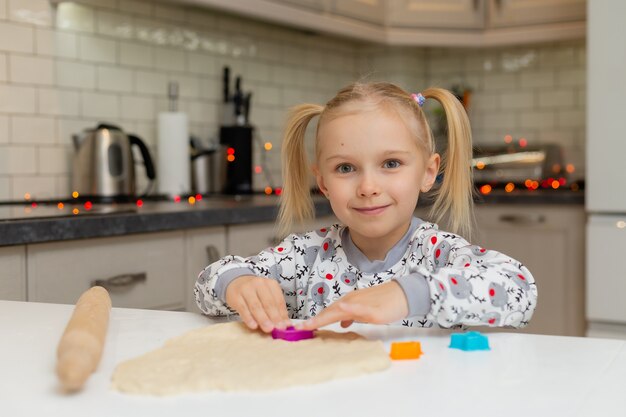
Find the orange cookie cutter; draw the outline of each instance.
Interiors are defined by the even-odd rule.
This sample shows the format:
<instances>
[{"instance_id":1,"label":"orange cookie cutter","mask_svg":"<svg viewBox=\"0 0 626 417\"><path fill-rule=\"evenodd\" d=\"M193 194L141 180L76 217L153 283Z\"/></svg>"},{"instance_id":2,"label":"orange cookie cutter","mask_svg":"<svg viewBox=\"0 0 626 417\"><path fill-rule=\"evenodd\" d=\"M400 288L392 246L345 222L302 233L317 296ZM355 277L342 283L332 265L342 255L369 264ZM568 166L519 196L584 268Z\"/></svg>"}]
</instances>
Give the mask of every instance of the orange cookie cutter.
<instances>
[{"instance_id":1,"label":"orange cookie cutter","mask_svg":"<svg viewBox=\"0 0 626 417\"><path fill-rule=\"evenodd\" d=\"M410 341L406 342L392 342L391 347L390 358L394 360L398 360L417 359L423 354L420 342L416 341Z\"/></svg>"}]
</instances>

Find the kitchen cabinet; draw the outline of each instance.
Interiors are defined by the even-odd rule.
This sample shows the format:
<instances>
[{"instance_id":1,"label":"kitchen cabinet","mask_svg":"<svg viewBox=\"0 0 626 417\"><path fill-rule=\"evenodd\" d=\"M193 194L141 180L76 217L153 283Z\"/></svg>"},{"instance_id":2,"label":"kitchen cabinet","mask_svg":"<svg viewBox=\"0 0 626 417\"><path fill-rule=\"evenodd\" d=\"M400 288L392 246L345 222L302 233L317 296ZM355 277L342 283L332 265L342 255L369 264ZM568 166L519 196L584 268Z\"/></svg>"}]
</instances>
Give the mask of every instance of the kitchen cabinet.
<instances>
[{"instance_id":1,"label":"kitchen cabinet","mask_svg":"<svg viewBox=\"0 0 626 417\"><path fill-rule=\"evenodd\" d=\"M189 280L185 280L184 231L135 235L122 237L79 240L29 245L27 257L28 277L28 301L74 304L82 292L94 285L101 285L109 290L113 306L154 309L183 309L185 305L185 295L190 289L186 287Z\"/></svg>"},{"instance_id":2,"label":"kitchen cabinet","mask_svg":"<svg viewBox=\"0 0 626 417\"><path fill-rule=\"evenodd\" d=\"M485 21L484 0L399 0L388 3L387 12L387 24L396 27L431 28L479 29L484 27Z\"/></svg>"},{"instance_id":3,"label":"kitchen cabinet","mask_svg":"<svg viewBox=\"0 0 626 417\"><path fill-rule=\"evenodd\" d=\"M170 2L215 8L244 16L307 30L353 38L360 40L393 45L420 46L465 46L472 47L510 45L532 42L542 42L584 38L586 33L586 0L396 0L392 1L374 0L242 0L235 2L228 0L169 0Z\"/></svg>"},{"instance_id":4,"label":"kitchen cabinet","mask_svg":"<svg viewBox=\"0 0 626 417\"><path fill-rule=\"evenodd\" d=\"M528 333L570 336L584 336L586 326L584 310L584 273L585 227L586 215L582 206L556 205L537 205L481 204L474 207L476 223L473 229L472 243L504 253L523 263L534 276L538 289L538 304L530 324L520 331ZM421 208L416 211L416 215L424 219L428 219L427 209ZM507 331L507 329L489 329L489 331Z\"/></svg>"},{"instance_id":5,"label":"kitchen cabinet","mask_svg":"<svg viewBox=\"0 0 626 417\"><path fill-rule=\"evenodd\" d=\"M547 23L558 23L576 21L585 21L586 15L586 0L544 0L540 1L518 0L492 0L488 2L489 12L489 25L492 27L506 27L528 25L533 25Z\"/></svg>"},{"instance_id":6,"label":"kitchen cabinet","mask_svg":"<svg viewBox=\"0 0 626 417\"><path fill-rule=\"evenodd\" d=\"M4 247L0 248L0 300L26 301L26 251L25 246L15 246L13 247Z\"/></svg>"},{"instance_id":7,"label":"kitchen cabinet","mask_svg":"<svg viewBox=\"0 0 626 417\"><path fill-rule=\"evenodd\" d=\"M246 257L256 255L261 251L271 246L275 246L283 240L278 236L277 229L274 222L263 222L250 224L229 226L227 233L228 238L227 253ZM303 226L295 229L294 232L303 232L329 226L338 222L337 218L331 215L318 218L314 220L308 226Z\"/></svg>"},{"instance_id":8,"label":"kitchen cabinet","mask_svg":"<svg viewBox=\"0 0 626 417\"><path fill-rule=\"evenodd\" d=\"M185 285L186 307L186 311L199 311L196 305L193 290L198 274L208 265L216 261L220 258L226 255L226 236L225 227L211 227L207 228L195 229L186 232L186 255L185 259L186 265L186 276Z\"/></svg>"},{"instance_id":9,"label":"kitchen cabinet","mask_svg":"<svg viewBox=\"0 0 626 417\"><path fill-rule=\"evenodd\" d=\"M525 264L535 278L538 290L538 304L530 325L521 331L530 333L575 336L583 336L585 332L584 293L585 214L583 206L503 205L479 205L475 207L476 227L473 243L505 253Z\"/></svg>"}]
</instances>

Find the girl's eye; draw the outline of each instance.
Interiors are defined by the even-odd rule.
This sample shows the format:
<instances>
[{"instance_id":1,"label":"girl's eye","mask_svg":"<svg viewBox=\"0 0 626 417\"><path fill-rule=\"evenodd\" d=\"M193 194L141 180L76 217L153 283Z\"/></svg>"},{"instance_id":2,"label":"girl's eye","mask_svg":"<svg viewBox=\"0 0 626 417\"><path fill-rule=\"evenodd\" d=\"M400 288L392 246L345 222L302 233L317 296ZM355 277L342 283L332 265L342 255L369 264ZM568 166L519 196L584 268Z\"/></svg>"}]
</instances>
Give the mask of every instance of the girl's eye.
<instances>
[{"instance_id":1,"label":"girl's eye","mask_svg":"<svg viewBox=\"0 0 626 417\"><path fill-rule=\"evenodd\" d=\"M347 164L341 164L336 167L336 171L340 173L348 173L353 171L353 167L351 165Z\"/></svg>"},{"instance_id":2,"label":"girl's eye","mask_svg":"<svg viewBox=\"0 0 626 417\"><path fill-rule=\"evenodd\" d=\"M400 166L401 165L400 161L396 160L388 160L387 162L386 160L383 166L386 168L396 168Z\"/></svg>"}]
</instances>

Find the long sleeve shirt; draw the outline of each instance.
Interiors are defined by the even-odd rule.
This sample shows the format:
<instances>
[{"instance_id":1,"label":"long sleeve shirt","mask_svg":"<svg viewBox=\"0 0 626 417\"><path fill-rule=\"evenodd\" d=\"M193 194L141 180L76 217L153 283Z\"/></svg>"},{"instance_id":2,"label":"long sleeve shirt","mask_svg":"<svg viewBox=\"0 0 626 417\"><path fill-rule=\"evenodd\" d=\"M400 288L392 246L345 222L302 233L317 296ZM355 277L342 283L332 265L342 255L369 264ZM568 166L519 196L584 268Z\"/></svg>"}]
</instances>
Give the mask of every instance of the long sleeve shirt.
<instances>
[{"instance_id":1,"label":"long sleeve shirt","mask_svg":"<svg viewBox=\"0 0 626 417\"><path fill-rule=\"evenodd\" d=\"M439 230L437 225L414 217L407 233L388 253L384 260L370 261L351 240L348 227L335 225L306 233L289 235L277 246L268 248L253 257L227 256L209 265L199 274L194 290L196 301L203 313L213 316L237 314L225 303L225 292L229 283L242 275L253 275L275 280L281 285L289 316L293 319L309 319L349 292L396 280L405 292L409 306L409 316L395 324L426 327L438 326L446 328L484 325L493 327L500 326L522 327L528 324L537 304L537 289L533 276L523 264L502 253L471 244L458 235Z\"/></svg>"}]
</instances>

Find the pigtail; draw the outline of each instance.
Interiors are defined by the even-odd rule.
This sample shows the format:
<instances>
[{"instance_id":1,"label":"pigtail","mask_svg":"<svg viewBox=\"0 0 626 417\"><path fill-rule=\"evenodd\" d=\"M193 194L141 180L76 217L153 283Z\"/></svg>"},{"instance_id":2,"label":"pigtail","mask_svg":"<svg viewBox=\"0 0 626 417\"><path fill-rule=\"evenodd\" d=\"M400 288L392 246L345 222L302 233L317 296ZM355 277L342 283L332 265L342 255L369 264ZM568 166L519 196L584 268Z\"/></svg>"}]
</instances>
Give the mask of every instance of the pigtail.
<instances>
[{"instance_id":1,"label":"pigtail","mask_svg":"<svg viewBox=\"0 0 626 417\"><path fill-rule=\"evenodd\" d=\"M473 200L473 184L471 168L472 148L471 130L469 120L465 110L457 98L448 91L440 88L430 88L422 92L423 97L437 99L444 108L448 127L448 149L442 160L441 169L444 175L442 184L435 192L436 198L430 213L435 222L440 223L446 220L452 232L460 234L469 239L474 219L472 214Z\"/></svg>"},{"instance_id":2,"label":"pigtail","mask_svg":"<svg viewBox=\"0 0 626 417\"><path fill-rule=\"evenodd\" d=\"M312 118L321 114L324 107L313 104L302 104L292 108L287 121L281 149L283 181L283 188L278 216L278 228L281 236L287 236L295 222L302 224L314 218L314 208L309 187L310 170L304 141L307 127Z\"/></svg>"}]
</instances>

